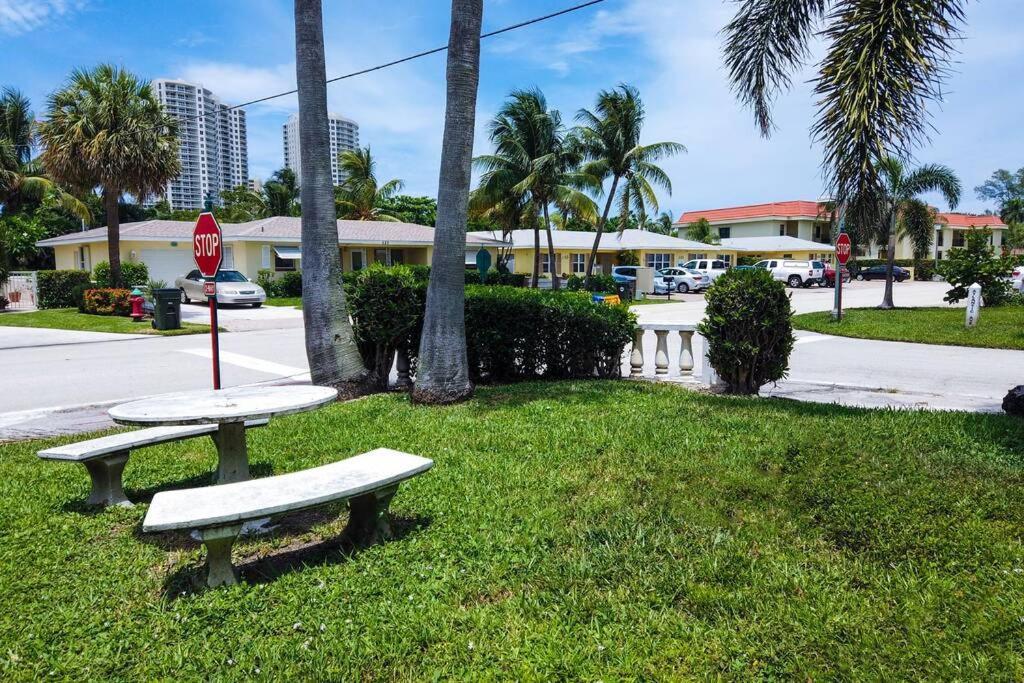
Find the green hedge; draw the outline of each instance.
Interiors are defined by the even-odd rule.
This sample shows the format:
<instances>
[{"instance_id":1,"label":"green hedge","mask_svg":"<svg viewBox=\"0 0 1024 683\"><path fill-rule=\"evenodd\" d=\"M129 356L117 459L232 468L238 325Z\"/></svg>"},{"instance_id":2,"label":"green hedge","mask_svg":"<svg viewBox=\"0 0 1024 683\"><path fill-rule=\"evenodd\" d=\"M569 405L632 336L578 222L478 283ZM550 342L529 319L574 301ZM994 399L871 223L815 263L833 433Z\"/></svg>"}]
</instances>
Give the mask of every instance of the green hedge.
<instances>
[{"instance_id":1,"label":"green hedge","mask_svg":"<svg viewBox=\"0 0 1024 683\"><path fill-rule=\"evenodd\" d=\"M597 293L617 292L614 278L610 275L597 273L592 275L588 283L586 278L575 274L569 277L566 283L566 288L571 291L587 291Z\"/></svg>"},{"instance_id":2,"label":"green hedge","mask_svg":"<svg viewBox=\"0 0 1024 683\"><path fill-rule=\"evenodd\" d=\"M502 273L496 270L489 270L485 281L481 282L479 271L467 269L465 273L465 281L466 285L479 285L483 284L491 286L496 285L518 287L525 287L527 278L526 274L516 273ZM429 268L427 271L427 277L429 277Z\"/></svg>"},{"instance_id":3,"label":"green hedge","mask_svg":"<svg viewBox=\"0 0 1024 683\"><path fill-rule=\"evenodd\" d=\"M145 286L149 280L148 266L144 263L140 262L123 261L121 264L122 284L127 287ZM95 282L98 287L105 288L110 287L110 267L108 261L103 261L96 264L93 271Z\"/></svg>"},{"instance_id":4,"label":"green hedge","mask_svg":"<svg viewBox=\"0 0 1024 683\"><path fill-rule=\"evenodd\" d=\"M475 383L502 382L527 379L551 379L619 376L622 351L631 340L637 318L624 306L610 306L593 303L588 294L577 292L556 292L508 286L466 286L465 303L467 346L471 377ZM374 265L357 273L346 274L345 286L356 335L364 361L381 387L386 386L386 376L395 348L407 352L415 367L426 299L426 282L406 266L385 267Z\"/></svg>"},{"instance_id":5,"label":"green hedge","mask_svg":"<svg viewBox=\"0 0 1024 683\"><path fill-rule=\"evenodd\" d=\"M90 272L82 270L51 270L47 271L39 271L37 275L38 293L38 305L40 309L57 308L68 308L77 306L75 295L75 288L79 285L88 285L90 281Z\"/></svg>"},{"instance_id":6,"label":"green hedge","mask_svg":"<svg viewBox=\"0 0 1024 683\"><path fill-rule=\"evenodd\" d=\"M301 272L291 271L283 273L281 277L274 279L274 271L267 269L259 269L256 284L263 288L268 297L274 298L279 297L300 297L302 293L302 285Z\"/></svg>"}]
</instances>

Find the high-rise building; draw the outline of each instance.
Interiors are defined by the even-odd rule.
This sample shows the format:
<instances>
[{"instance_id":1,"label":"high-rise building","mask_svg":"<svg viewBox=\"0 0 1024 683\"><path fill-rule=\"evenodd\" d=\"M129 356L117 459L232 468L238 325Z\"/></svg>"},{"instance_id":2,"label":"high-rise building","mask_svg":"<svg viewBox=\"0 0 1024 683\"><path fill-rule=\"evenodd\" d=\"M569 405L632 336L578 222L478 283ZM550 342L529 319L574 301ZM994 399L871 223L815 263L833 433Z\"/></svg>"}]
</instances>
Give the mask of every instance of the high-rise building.
<instances>
[{"instance_id":1,"label":"high-rise building","mask_svg":"<svg viewBox=\"0 0 1024 683\"><path fill-rule=\"evenodd\" d=\"M167 112L179 120L179 153L182 169L181 174L168 185L163 196L174 209L203 209L208 196L215 205L220 203L220 191L248 184L246 117L243 109L231 109L209 90L199 85L176 80L158 79L152 84L158 98Z\"/></svg>"},{"instance_id":2,"label":"high-rise building","mask_svg":"<svg viewBox=\"0 0 1024 683\"><path fill-rule=\"evenodd\" d=\"M336 114L328 114L328 120L330 135L331 164L333 183L338 186L344 178L338 167L338 156L340 152L348 150L355 150L359 148L359 125L354 121ZM300 175L300 155L299 122L298 114L292 114L283 126L284 165L295 173L297 179Z\"/></svg>"}]
</instances>

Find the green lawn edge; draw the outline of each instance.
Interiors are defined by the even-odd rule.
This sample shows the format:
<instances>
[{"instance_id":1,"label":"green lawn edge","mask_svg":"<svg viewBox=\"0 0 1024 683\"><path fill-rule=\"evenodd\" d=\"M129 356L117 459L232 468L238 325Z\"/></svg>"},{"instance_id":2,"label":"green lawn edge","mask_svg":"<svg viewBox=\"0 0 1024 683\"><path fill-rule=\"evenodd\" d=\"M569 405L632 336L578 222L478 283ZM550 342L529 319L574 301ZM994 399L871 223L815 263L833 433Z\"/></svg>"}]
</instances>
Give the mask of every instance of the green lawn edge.
<instances>
[{"instance_id":1,"label":"green lawn edge","mask_svg":"<svg viewBox=\"0 0 1024 683\"><path fill-rule=\"evenodd\" d=\"M126 317L83 314L72 308L65 309L50 309L26 312L8 312L0 313L0 327L17 327L38 328L123 334L138 334L158 336L176 336L209 333L210 329L208 325L189 323L182 323L181 329L167 330L159 330L153 329L149 320L135 322Z\"/></svg>"}]
</instances>

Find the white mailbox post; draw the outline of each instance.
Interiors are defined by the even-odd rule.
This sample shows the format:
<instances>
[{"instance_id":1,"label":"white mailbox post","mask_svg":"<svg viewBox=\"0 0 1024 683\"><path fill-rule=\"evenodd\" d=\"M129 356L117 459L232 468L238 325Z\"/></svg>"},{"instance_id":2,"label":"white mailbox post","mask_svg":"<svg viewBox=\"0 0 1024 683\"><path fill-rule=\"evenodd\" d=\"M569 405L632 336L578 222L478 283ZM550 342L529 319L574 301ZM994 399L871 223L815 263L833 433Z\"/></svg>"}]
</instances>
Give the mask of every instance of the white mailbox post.
<instances>
[{"instance_id":1,"label":"white mailbox post","mask_svg":"<svg viewBox=\"0 0 1024 683\"><path fill-rule=\"evenodd\" d=\"M983 302L981 293L982 289L980 284L974 283L968 288L968 292L965 324L967 328L972 328L977 325L980 315L980 310Z\"/></svg>"}]
</instances>

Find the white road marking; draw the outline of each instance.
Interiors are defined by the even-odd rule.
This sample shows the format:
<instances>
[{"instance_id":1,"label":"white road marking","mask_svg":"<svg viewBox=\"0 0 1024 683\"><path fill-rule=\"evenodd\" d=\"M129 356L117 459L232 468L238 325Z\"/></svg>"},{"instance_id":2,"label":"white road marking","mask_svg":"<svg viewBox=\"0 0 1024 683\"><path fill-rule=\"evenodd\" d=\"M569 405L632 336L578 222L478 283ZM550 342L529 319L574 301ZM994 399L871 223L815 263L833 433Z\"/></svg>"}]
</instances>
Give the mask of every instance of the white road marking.
<instances>
[{"instance_id":1,"label":"white road marking","mask_svg":"<svg viewBox=\"0 0 1024 683\"><path fill-rule=\"evenodd\" d=\"M291 377L297 379L308 379L309 373L308 369L268 361L252 356L224 351L220 351L220 358L221 362L264 373L285 377ZM212 360L212 350L208 348L181 349L180 352L202 357Z\"/></svg>"}]
</instances>

